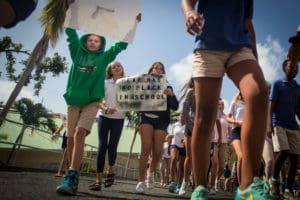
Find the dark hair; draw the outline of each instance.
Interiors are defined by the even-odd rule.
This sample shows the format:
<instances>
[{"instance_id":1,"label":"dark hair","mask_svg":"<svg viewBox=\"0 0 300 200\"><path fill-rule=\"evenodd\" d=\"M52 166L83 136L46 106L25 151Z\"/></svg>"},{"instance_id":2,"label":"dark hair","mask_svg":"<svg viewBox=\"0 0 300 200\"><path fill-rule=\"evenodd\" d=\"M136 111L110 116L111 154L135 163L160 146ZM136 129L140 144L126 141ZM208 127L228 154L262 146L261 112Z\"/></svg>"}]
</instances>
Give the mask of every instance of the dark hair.
<instances>
[{"instance_id":1,"label":"dark hair","mask_svg":"<svg viewBox=\"0 0 300 200\"><path fill-rule=\"evenodd\" d=\"M282 68L285 73L285 68L287 65L289 61L290 60L284 60L282 64Z\"/></svg>"},{"instance_id":2,"label":"dark hair","mask_svg":"<svg viewBox=\"0 0 300 200\"><path fill-rule=\"evenodd\" d=\"M148 71L148 74L152 74L151 73L153 69L156 64L160 64L162 66L163 74L165 74L165 68L163 64L164 63L162 63L158 61L154 62L151 66Z\"/></svg>"}]
</instances>

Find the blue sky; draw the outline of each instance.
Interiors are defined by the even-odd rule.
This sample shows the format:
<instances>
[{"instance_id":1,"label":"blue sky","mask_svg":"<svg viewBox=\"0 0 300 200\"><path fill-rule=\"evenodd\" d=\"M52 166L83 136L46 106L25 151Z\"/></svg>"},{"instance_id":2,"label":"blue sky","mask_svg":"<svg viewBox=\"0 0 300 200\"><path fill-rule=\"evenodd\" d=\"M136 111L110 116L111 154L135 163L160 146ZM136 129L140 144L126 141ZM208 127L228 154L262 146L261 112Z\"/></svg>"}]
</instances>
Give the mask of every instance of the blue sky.
<instances>
[{"instance_id":1,"label":"blue sky","mask_svg":"<svg viewBox=\"0 0 300 200\"><path fill-rule=\"evenodd\" d=\"M142 21L138 26L134 42L116 58L123 64L127 76L146 73L150 65L155 61L161 61L166 67L168 80L173 87L176 94L178 93L184 83L189 79L191 72L192 54L194 38L185 31L185 25L184 18L181 12L180 4L181 0L143 0L142 17ZM285 58L289 46L288 37L295 34L297 26L300 24L300 16L299 12L300 4L300 0L254 0L254 14L253 21L256 32L259 60L265 76L268 81L272 81L283 76L281 69L281 64ZM66 105L62 96L64 94L68 73L59 77L48 77L44 85L39 97L33 96L32 87L24 87L19 97L23 96L32 98L37 102L41 102L49 109L54 112L66 113ZM17 43L23 43L26 50L32 50L42 34L41 23L37 20L46 1L40 0L37 8L27 20L10 29L0 29L0 39L4 36L9 36ZM225 75L224 79L221 96L225 100L226 108L237 91L235 87ZM15 84L6 80L3 72L0 78L0 101L6 101ZM71 64L64 33L54 49L50 47L47 56L52 56L55 51L66 57ZM4 71L5 58L0 55L0 72ZM108 39L107 43L107 47L113 44L113 40ZM299 83L299 74L297 78Z\"/></svg>"}]
</instances>

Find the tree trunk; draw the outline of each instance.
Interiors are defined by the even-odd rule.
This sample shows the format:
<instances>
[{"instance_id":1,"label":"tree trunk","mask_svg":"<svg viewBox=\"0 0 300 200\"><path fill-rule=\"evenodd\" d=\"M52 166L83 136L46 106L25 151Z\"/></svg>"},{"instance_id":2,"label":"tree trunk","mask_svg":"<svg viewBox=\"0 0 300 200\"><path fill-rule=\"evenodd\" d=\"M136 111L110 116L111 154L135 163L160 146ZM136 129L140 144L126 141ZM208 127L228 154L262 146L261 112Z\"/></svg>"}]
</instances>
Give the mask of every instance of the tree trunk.
<instances>
[{"instance_id":1,"label":"tree trunk","mask_svg":"<svg viewBox=\"0 0 300 200\"><path fill-rule=\"evenodd\" d=\"M29 59L29 61L25 69L23 74L13 90L10 95L3 109L0 114L0 126L2 125L10 108L13 104L22 89L28 78L31 74L35 66L35 64L40 62L40 61L45 55L47 51L49 42L49 38L44 34L37 44L36 45Z\"/></svg>"},{"instance_id":2,"label":"tree trunk","mask_svg":"<svg viewBox=\"0 0 300 200\"><path fill-rule=\"evenodd\" d=\"M12 158L15 151L17 145L18 145L18 149L20 148L21 142L22 139L24 134L25 130L27 127L26 125L23 125L21 130L19 134L14 143L9 155L7 161L6 160L6 165L9 165L11 158Z\"/></svg>"},{"instance_id":3,"label":"tree trunk","mask_svg":"<svg viewBox=\"0 0 300 200\"><path fill-rule=\"evenodd\" d=\"M127 160L125 167L124 177L126 178L127 177L127 173L130 159L132 152L133 148L136 138L137 133L139 129L137 128L135 128L135 131L133 139L131 144L130 149Z\"/></svg>"}]
</instances>

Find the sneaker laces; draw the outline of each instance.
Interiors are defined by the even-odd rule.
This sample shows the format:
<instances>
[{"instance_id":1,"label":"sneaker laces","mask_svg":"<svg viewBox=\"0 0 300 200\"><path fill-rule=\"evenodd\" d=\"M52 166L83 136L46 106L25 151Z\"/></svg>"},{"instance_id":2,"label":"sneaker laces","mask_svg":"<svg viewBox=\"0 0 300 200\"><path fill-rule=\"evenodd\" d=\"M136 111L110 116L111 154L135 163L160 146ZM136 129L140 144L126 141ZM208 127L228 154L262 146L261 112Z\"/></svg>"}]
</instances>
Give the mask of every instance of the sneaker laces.
<instances>
[{"instance_id":1,"label":"sneaker laces","mask_svg":"<svg viewBox=\"0 0 300 200\"><path fill-rule=\"evenodd\" d=\"M256 177L255 177L253 181L253 183L252 187L257 189L258 192L261 196L266 198L267 199L272 197L269 194L270 188L267 182L264 181Z\"/></svg>"},{"instance_id":2,"label":"sneaker laces","mask_svg":"<svg viewBox=\"0 0 300 200\"><path fill-rule=\"evenodd\" d=\"M72 185L73 185L75 181L76 173L74 170L69 170L69 173L65 176L64 183L66 183Z\"/></svg>"}]
</instances>

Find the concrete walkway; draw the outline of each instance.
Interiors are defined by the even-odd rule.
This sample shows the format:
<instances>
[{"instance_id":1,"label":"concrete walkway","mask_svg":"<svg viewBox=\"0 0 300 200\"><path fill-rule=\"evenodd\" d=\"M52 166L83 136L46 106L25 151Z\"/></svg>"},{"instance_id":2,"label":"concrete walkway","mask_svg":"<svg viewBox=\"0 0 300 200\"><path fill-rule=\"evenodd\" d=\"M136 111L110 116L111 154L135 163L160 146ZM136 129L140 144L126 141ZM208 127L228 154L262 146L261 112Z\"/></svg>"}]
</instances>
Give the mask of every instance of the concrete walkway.
<instances>
[{"instance_id":1,"label":"concrete walkway","mask_svg":"<svg viewBox=\"0 0 300 200\"><path fill-rule=\"evenodd\" d=\"M183 199L190 199L191 191L183 197L179 197L177 194L168 192L167 188L162 188L158 186L151 190L147 190L145 194L142 195L135 192L136 181L132 181L117 179L112 187L108 188L102 188L102 191L92 191L88 190L88 185L93 183L95 177L85 176L81 175L80 180L78 194L77 196L61 196L55 193L55 187L64 179L61 177L54 177L54 173L44 172L20 171L22 170L14 171L2 171L0 173L0 199L3 200L50 200L54 199L79 200L94 200L98 199L115 200L160 200ZM215 200L230 200L234 199L234 194L225 194L220 192L215 195L211 195L208 199Z\"/></svg>"}]
</instances>

